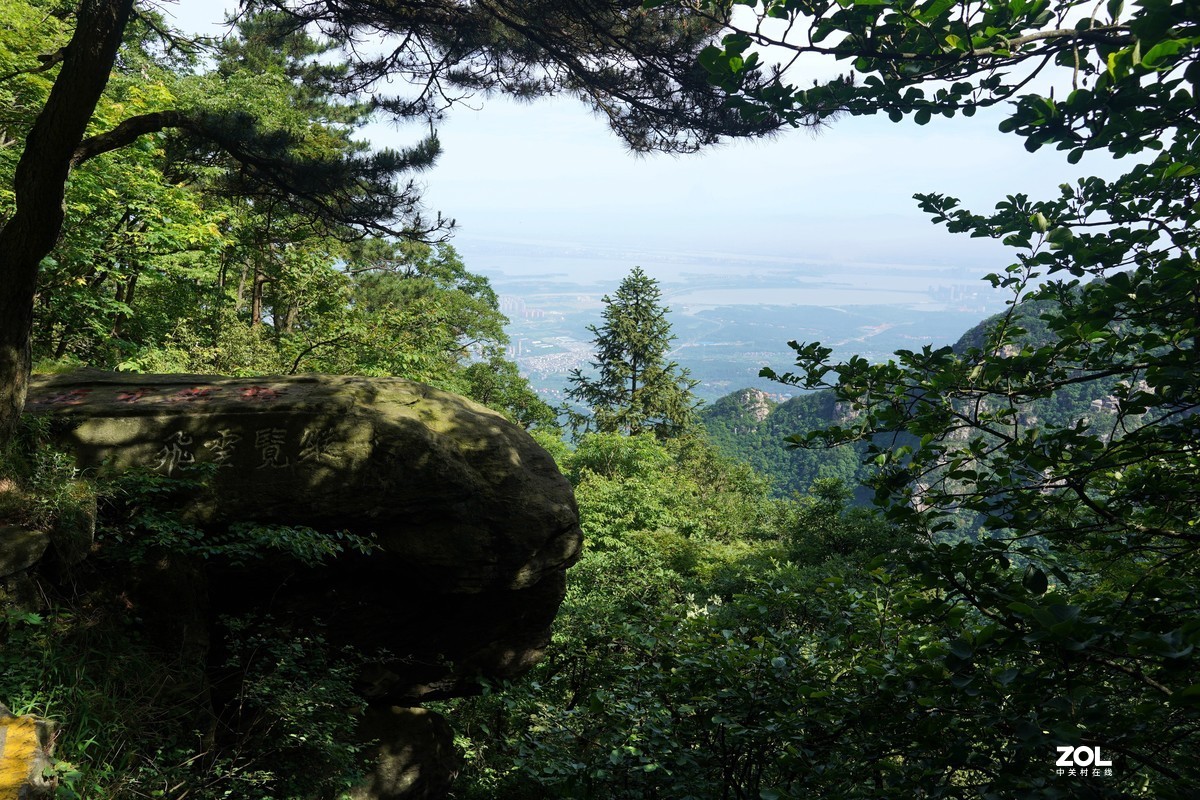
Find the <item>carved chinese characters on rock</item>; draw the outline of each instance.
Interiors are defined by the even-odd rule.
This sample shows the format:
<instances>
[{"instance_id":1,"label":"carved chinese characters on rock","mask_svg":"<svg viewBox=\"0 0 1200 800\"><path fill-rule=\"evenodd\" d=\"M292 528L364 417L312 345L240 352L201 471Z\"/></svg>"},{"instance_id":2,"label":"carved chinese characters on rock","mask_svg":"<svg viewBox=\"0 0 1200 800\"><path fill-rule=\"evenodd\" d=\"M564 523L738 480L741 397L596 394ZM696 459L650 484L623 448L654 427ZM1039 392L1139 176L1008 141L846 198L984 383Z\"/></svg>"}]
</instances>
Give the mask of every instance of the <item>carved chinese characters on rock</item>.
<instances>
[{"instance_id":1,"label":"carved chinese characters on rock","mask_svg":"<svg viewBox=\"0 0 1200 800\"><path fill-rule=\"evenodd\" d=\"M255 446L260 459L257 469L279 469L289 466L290 462L284 450L286 430L282 428L265 428L255 432Z\"/></svg>"},{"instance_id":2,"label":"carved chinese characters on rock","mask_svg":"<svg viewBox=\"0 0 1200 800\"><path fill-rule=\"evenodd\" d=\"M127 391L121 391L117 393L117 401L124 403L135 403L141 400L148 395L154 393L153 389L143 387Z\"/></svg>"},{"instance_id":3,"label":"carved chinese characters on rock","mask_svg":"<svg viewBox=\"0 0 1200 800\"><path fill-rule=\"evenodd\" d=\"M268 402L279 398L287 390L276 390L269 387L259 386L251 386L240 389L240 395L242 400L250 400L262 402Z\"/></svg>"},{"instance_id":4,"label":"carved chinese characters on rock","mask_svg":"<svg viewBox=\"0 0 1200 800\"><path fill-rule=\"evenodd\" d=\"M194 387L186 389L180 390L168 398L168 402L176 403L187 402L185 403L209 402L215 395L221 391L219 388L209 387Z\"/></svg>"},{"instance_id":5,"label":"carved chinese characters on rock","mask_svg":"<svg viewBox=\"0 0 1200 800\"><path fill-rule=\"evenodd\" d=\"M217 438L205 442L204 447L213 453L212 462L218 465L223 465L228 463L232 457L235 447L243 437L229 429L218 430Z\"/></svg>"},{"instance_id":6,"label":"carved chinese characters on rock","mask_svg":"<svg viewBox=\"0 0 1200 800\"><path fill-rule=\"evenodd\" d=\"M298 458L298 462L303 463L331 462L337 458L334 448L335 440L335 434L333 430L326 428L306 429L301 437Z\"/></svg>"},{"instance_id":7,"label":"carved chinese characters on rock","mask_svg":"<svg viewBox=\"0 0 1200 800\"><path fill-rule=\"evenodd\" d=\"M336 466L344 456L341 449L342 439L335 427L325 422L316 422L298 430L290 426L271 424L273 419L244 427L244 422L235 422L222 428L173 432L160 441L151 463L154 470L169 476L176 476L187 468L206 463L219 467L232 467L237 464L259 471L303 468L314 469L323 464ZM130 393L130 397L120 401L134 403L143 399L146 395ZM181 402L169 399L177 395L158 395L161 400Z\"/></svg>"},{"instance_id":8,"label":"carved chinese characters on rock","mask_svg":"<svg viewBox=\"0 0 1200 800\"><path fill-rule=\"evenodd\" d=\"M79 405L83 403L91 392L91 389L81 388L53 395L43 400L39 401L39 404L54 405Z\"/></svg>"},{"instance_id":9,"label":"carved chinese characters on rock","mask_svg":"<svg viewBox=\"0 0 1200 800\"><path fill-rule=\"evenodd\" d=\"M173 474L175 470L189 466L195 463L195 454L193 448L193 438L184 431L177 431L166 439L162 447L156 454L159 460L153 469L158 470L164 470L168 476Z\"/></svg>"}]
</instances>

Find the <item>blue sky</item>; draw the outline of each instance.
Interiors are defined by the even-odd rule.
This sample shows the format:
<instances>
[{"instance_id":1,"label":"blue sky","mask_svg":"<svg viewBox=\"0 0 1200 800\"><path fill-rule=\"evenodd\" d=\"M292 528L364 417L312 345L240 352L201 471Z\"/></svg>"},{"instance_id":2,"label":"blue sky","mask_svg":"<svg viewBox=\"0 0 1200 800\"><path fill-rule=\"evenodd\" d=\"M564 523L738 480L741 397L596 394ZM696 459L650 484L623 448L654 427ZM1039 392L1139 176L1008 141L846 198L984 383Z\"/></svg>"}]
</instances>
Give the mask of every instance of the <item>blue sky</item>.
<instances>
[{"instance_id":1,"label":"blue sky","mask_svg":"<svg viewBox=\"0 0 1200 800\"><path fill-rule=\"evenodd\" d=\"M634 156L582 102L566 98L521 104L502 99L478 100L453 110L438 130L445 152L437 166L422 177L427 207L458 221L454 242L470 266L478 266L496 244L563 245L635 255L642 252L724 253L835 264L874 263L961 265L964 279L1001 268L1011 260L998 244L947 234L919 212L911 195L918 191L937 191L961 198L967 207L984 212L1009 193L1022 192L1037 197L1056 193L1057 185L1086 173L1114 174L1114 168L1097 155L1072 168L1058 152L1026 153L1019 138L996 132L1001 112L981 113L973 118L936 119L925 127L878 118L844 118L818 134L791 131L768 141L734 142L690 156ZM181 27L212 32L221 15L221 4L184 0L171 11ZM382 123L371 127L369 137L380 146L404 147L425 131Z\"/></svg>"}]
</instances>

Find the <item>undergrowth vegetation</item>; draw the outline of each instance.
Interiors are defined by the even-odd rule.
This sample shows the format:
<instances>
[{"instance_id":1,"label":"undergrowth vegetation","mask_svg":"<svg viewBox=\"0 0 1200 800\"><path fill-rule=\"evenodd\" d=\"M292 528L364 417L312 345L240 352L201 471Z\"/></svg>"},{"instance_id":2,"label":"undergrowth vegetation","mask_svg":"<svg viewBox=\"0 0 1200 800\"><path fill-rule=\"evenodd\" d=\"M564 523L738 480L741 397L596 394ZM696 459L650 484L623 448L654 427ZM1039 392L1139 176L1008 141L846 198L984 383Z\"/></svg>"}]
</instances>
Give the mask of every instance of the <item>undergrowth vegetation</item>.
<instances>
[{"instance_id":1,"label":"undergrowth vegetation","mask_svg":"<svg viewBox=\"0 0 1200 800\"><path fill-rule=\"evenodd\" d=\"M179 496L202 490L210 476L200 469L182 481L136 471L106 481L78 476L70 457L49 443L46 423L32 418L0 458L0 520L26 528L59 530L36 579L21 575L0 582L0 697L15 714L32 714L57 723L56 758L57 798L70 799L167 797L307 800L341 794L364 774L367 744L354 735L364 702L353 686L364 659L307 631L291 631L287 622L262 615L220 618L210 630L198 565L213 560L237 568L281 551L301 566L313 566L349 548L364 553L374 547L370 539L348 534L324 536L309 528L240 524L215 537L180 518ZM85 526L90 553L62 552L60 537L82 535Z\"/></svg>"},{"instance_id":2,"label":"undergrowth vegetation","mask_svg":"<svg viewBox=\"0 0 1200 800\"><path fill-rule=\"evenodd\" d=\"M448 703L467 761L455 795L465 798L791 797L812 780L811 761L796 754L845 721L840 715L866 690L872 676L857 667L888 646L878 640L881 626L902 624L889 607L887 620L878 619L879 610L893 605L888 575L877 565L901 558L912 537L847 504L850 490L834 481L822 481L807 498L773 500L747 466L723 458L700 439L687 437L662 442L649 435L590 434L562 464L575 484L587 540L583 559L574 569L548 657L524 681L488 687L483 697ZM829 686L838 670L857 675L836 698Z\"/></svg>"}]
</instances>

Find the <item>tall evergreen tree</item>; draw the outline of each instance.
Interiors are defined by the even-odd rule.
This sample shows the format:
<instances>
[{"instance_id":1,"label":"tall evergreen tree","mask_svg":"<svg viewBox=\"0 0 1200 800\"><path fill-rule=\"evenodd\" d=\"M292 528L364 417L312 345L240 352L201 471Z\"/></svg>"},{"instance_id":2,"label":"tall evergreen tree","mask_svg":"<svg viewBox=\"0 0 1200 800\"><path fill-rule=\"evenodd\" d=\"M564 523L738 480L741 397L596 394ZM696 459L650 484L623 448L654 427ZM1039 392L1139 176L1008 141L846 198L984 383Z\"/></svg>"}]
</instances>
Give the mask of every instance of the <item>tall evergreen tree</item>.
<instances>
[{"instance_id":1,"label":"tall evergreen tree","mask_svg":"<svg viewBox=\"0 0 1200 800\"><path fill-rule=\"evenodd\" d=\"M577 369L571 372L568 397L589 407L591 411L590 421L582 415L573 415L572 425L576 430L588 426L603 432L617 431L632 434L651 430L662 436L673 435L692 423L698 403L690 391L699 382L691 379L687 370L666 359L673 337L665 314L670 310L660 305L661 293L657 283L636 266L623 281L613 297L605 296L604 326L588 326L595 337L597 359L591 365L600 372L596 378L585 376Z\"/></svg>"}]
</instances>

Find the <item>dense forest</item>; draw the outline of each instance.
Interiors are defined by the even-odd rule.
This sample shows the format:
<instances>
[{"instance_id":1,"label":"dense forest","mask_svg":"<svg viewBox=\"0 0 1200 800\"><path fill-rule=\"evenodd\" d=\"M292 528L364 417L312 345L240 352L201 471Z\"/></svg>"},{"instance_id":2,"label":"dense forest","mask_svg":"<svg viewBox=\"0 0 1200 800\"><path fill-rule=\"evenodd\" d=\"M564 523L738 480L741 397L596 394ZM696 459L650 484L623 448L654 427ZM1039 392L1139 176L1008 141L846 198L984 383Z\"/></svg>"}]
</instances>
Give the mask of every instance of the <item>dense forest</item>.
<instances>
[{"instance_id":1,"label":"dense forest","mask_svg":"<svg viewBox=\"0 0 1200 800\"><path fill-rule=\"evenodd\" d=\"M1200 500L1200 218L1200 7L1193 0L1084 3L869 0L669 3L595 0L246 1L220 41L176 33L153 4L133 0L0 0L0 665L0 705L58 725L53 756L29 780L60 798L760 798L1190 798L1198 784ZM457 103L489 94L580 96L635 150L678 152L871 114L920 125L1001 105L1003 130L1034 150L1053 145L1073 165L1104 151L1129 163L1118 179L1085 178L1042 200L1014 191L983 214L939 193L916 195L918 205L949 232L1000 240L1016 255L983 280L1012 293L1008 311L967 332L954 347L899 351L887 362L835 361L820 343L793 342L794 368L763 373L804 393L777 407L748 392L699 408L691 375L669 359L671 334L656 281L636 267L606 299L592 366L570 376L571 411L546 407L503 355L505 321L493 290L451 247L452 222L423 211L414 177L437 160L441 144L432 132L401 151L374 149L361 132L375 118L434 124ZM532 474L554 485L547 450L574 491L583 549L560 545L566 588L523 575L493 605L562 598L552 635L461 689L461 666L352 647L336 623L306 627L312 610L363 605L350 589L389 542L374 530L236 521L218 531L185 509L221 481L232 431L221 431L203 464L180 427L149 469L79 471L49 406L86 407L86 390L37 395L42 377L85 367L121 372L407 379L468 397L502 416L428 390L484 431L461 448L484 458L499 440L536 448L501 452L507 473L483 487L497 497ZM449 719L454 751L430 757L416 783L364 789L388 749L366 724L397 670L431 675L408 705ZM259 470L330 458L329 443L306 432L291 456L270 435L256 441ZM338 593L276 603L279 588L329 573L344 576ZM233 608L231 575L252 605L207 617L200 635L171 615ZM257 405L284 394L262 378L230 402ZM457 520L481 514L470 491L442 501ZM456 599L488 620L489 594L474 583ZM48 530L55 542L42 563L20 548ZM801 71L811 58L846 73L817 83ZM211 389L183 387L170 402L206 402ZM386 580L434 587L441 572ZM148 602L150 586L178 590L173 602ZM114 392L122 410L145 394ZM394 452L364 473L403 462ZM390 627L421 626L397 612Z\"/></svg>"}]
</instances>

